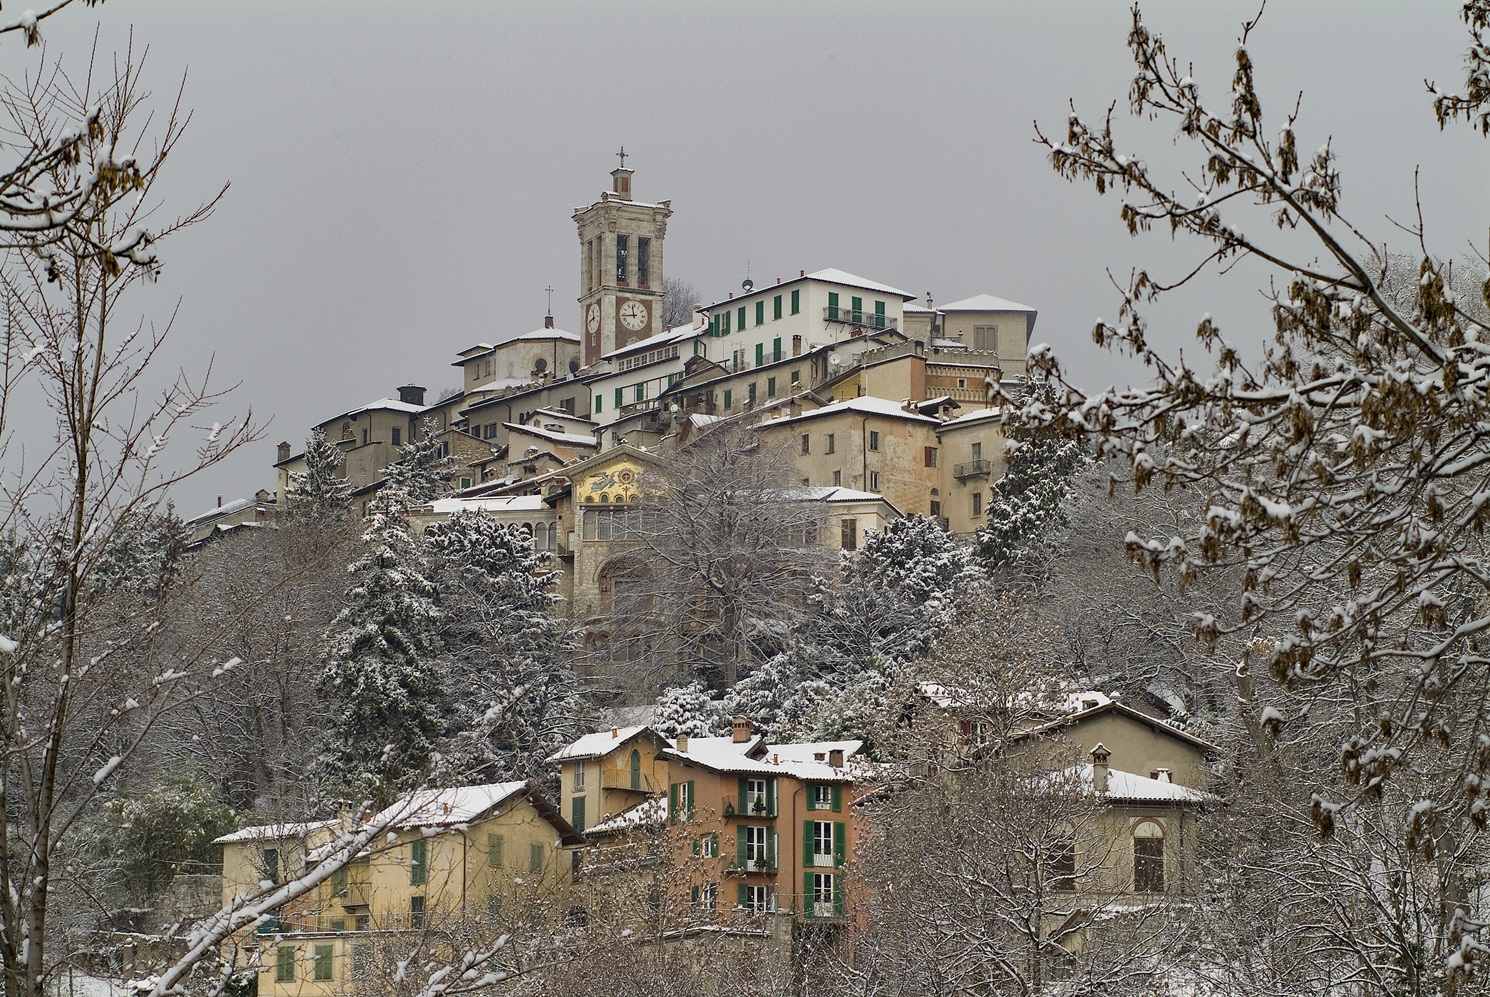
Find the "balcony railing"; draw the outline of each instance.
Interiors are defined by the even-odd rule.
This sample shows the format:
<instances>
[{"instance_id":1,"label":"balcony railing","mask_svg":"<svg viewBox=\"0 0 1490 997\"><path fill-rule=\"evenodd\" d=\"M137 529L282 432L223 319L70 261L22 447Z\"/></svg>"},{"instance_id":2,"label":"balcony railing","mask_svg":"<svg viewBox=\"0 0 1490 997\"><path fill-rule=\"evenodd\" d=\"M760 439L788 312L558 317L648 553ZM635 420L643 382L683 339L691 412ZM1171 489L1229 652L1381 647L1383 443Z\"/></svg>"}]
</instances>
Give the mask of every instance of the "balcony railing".
<instances>
[{"instance_id":1,"label":"balcony railing","mask_svg":"<svg viewBox=\"0 0 1490 997\"><path fill-rule=\"evenodd\" d=\"M897 328L897 320L880 313L829 306L825 306L824 311L825 322L834 322L848 324L876 331L888 329L893 330Z\"/></svg>"},{"instance_id":2,"label":"balcony railing","mask_svg":"<svg viewBox=\"0 0 1490 997\"><path fill-rule=\"evenodd\" d=\"M979 459L955 464L953 469L954 477L960 480L971 477L992 475L993 469L993 462L985 459Z\"/></svg>"}]
</instances>

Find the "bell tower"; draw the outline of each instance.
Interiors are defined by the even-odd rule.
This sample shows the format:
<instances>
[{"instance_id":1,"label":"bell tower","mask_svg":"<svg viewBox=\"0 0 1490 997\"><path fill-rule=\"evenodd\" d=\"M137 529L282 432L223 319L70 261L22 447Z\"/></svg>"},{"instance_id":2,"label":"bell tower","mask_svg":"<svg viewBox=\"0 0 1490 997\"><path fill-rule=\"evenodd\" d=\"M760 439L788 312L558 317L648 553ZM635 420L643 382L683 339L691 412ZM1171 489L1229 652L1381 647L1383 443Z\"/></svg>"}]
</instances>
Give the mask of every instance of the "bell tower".
<instances>
[{"instance_id":1,"label":"bell tower","mask_svg":"<svg viewBox=\"0 0 1490 997\"><path fill-rule=\"evenodd\" d=\"M632 200L633 170L625 167L624 146L619 154L621 166L612 172L612 188L587 208L577 208L573 214L581 248L580 287L582 362L588 366L616 349L662 332L663 244L671 201L648 203Z\"/></svg>"}]
</instances>

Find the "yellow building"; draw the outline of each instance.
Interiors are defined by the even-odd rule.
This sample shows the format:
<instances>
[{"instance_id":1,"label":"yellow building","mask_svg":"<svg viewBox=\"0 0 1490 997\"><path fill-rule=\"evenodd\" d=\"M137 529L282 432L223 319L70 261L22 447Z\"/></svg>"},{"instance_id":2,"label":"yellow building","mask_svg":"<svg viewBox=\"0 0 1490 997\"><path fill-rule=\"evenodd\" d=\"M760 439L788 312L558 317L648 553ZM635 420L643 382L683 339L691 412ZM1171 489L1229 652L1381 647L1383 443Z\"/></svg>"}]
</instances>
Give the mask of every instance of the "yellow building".
<instances>
[{"instance_id":1,"label":"yellow building","mask_svg":"<svg viewBox=\"0 0 1490 997\"><path fill-rule=\"evenodd\" d=\"M388 833L310 893L258 927L252 937L237 938L242 965L258 964L258 994L313 996L348 993L389 955L455 927L495 933L511 922L536 920L554 922L567 914L582 839L529 782L510 782L413 793L371 819ZM257 892L264 885L296 876L308 861L340 837L347 826L336 820L246 829L217 839L224 847L224 900Z\"/></svg>"},{"instance_id":2,"label":"yellow building","mask_svg":"<svg viewBox=\"0 0 1490 997\"><path fill-rule=\"evenodd\" d=\"M561 808L576 831L583 832L586 828L631 810L640 803L664 791L667 785L667 763L660 757L670 744L648 726L628 726L583 736L550 756L547 761L560 767L561 785Z\"/></svg>"}]
</instances>

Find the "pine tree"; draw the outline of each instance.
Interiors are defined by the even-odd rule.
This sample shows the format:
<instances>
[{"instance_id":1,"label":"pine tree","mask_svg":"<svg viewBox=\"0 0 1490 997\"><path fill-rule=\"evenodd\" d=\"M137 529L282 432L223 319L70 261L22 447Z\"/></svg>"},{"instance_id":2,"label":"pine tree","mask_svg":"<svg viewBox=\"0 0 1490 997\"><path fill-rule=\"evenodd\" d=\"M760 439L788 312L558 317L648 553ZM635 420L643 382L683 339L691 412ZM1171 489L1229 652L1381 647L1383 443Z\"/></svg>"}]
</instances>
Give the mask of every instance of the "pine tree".
<instances>
[{"instance_id":1,"label":"pine tree","mask_svg":"<svg viewBox=\"0 0 1490 997\"><path fill-rule=\"evenodd\" d=\"M351 489L343 474L344 456L340 448L326 438L323 432L316 430L305 444L305 471L292 473L286 496L287 513L294 518L319 522L329 522L343 519L347 516L351 501Z\"/></svg>"},{"instance_id":2,"label":"pine tree","mask_svg":"<svg viewBox=\"0 0 1490 997\"><path fill-rule=\"evenodd\" d=\"M416 782L433 760L437 743L446 726L447 692L442 678L440 612L421 547L406 522L380 494L363 535L364 552L348 569L355 581L346 594L348 604L335 620L327 639L328 662L318 683L335 716L319 766L323 784L346 799L386 804L398 791Z\"/></svg>"},{"instance_id":3,"label":"pine tree","mask_svg":"<svg viewBox=\"0 0 1490 997\"><path fill-rule=\"evenodd\" d=\"M667 689L658 699L652 725L653 729L669 738L681 736L699 737L722 736L728 732L729 722L720 702L712 697L708 689L702 682L696 680L688 684Z\"/></svg>"},{"instance_id":4,"label":"pine tree","mask_svg":"<svg viewBox=\"0 0 1490 997\"><path fill-rule=\"evenodd\" d=\"M451 766L464 779L531 779L545 783L554 775L543 759L593 725L592 712L581 696L569 661L576 648L573 631L554 611L554 589L560 576L551 554L535 550L531 536L515 524L502 524L482 513L462 512L428 530L425 539L436 574L444 615L444 641L452 656L452 691L457 702L459 732L447 749Z\"/></svg>"},{"instance_id":5,"label":"pine tree","mask_svg":"<svg viewBox=\"0 0 1490 997\"><path fill-rule=\"evenodd\" d=\"M427 416L421 423L419 437L401 448L399 457L385 469L386 487L404 495L409 506L424 505L448 491L456 465L445 444L438 435L438 424Z\"/></svg>"},{"instance_id":6,"label":"pine tree","mask_svg":"<svg viewBox=\"0 0 1490 997\"><path fill-rule=\"evenodd\" d=\"M1082 442L1048 430L1018 428L1009 441L1006 473L994 483L986 523L978 532L976 542L979 556L995 574L1016 584L1037 585L1043 579L1062 532L1068 523L1067 512L1076 476L1091 464ZM1052 396L1047 386L1032 386L1024 405L1039 405Z\"/></svg>"}]
</instances>

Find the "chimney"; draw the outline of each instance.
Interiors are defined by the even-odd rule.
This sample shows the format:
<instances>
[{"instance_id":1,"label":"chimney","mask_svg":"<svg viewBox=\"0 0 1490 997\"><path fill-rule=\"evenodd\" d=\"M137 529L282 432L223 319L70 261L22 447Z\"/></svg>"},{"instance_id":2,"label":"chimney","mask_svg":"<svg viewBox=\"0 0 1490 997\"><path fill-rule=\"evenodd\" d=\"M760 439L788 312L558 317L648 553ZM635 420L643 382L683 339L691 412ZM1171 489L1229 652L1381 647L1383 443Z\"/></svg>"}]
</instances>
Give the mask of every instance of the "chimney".
<instances>
[{"instance_id":1,"label":"chimney","mask_svg":"<svg viewBox=\"0 0 1490 997\"><path fill-rule=\"evenodd\" d=\"M551 313L545 316L544 329L554 329L554 319Z\"/></svg>"},{"instance_id":2,"label":"chimney","mask_svg":"<svg viewBox=\"0 0 1490 997\"><path fill-rule=\"evenodd\" d=\"M1091 750L1093 778L1093 789L1098 794L1104 794L1108 793L1110 751L1099 741Z\"/></svg>"},{"instance_id":3,"label":"chimney","mask_svg":"<svg viewBox=\"0 0 1490 997\"><path fill-rule=\"evenodd\" d=\"M277 451L277 461L282 462L289 459L291 455L291 444L287 441L283 441L278 444Z\"/></svg>"},{"instance_id":4,"label":"chimney","mask_svg":"<svg viewBox=\"0 0 1490 997\"><path fill-rule=\"evenodd\" d=\"M748 742L753 736L753 722L745 716L735 716L732 723L732 742L738 744Z\"/></svg>"},{"instance_id":5,"label":"chimney","mask_svg":"<svg viewBox=\"0 0 1490 997\"><path fill-rule=\"evenodd\" d=\"M216 496L216 508L221 508L223 504L223 500L221 495Z\"/></svg>"},{"instance_id":6,"label":"chimney","mask_svg":"<svg viewBox=\"0 0 1490 997\"><path fill-rule=\"evenodd\" d=\"M1169 768L1160 768L1156 770L1154 777L1157 781L1165 783L1173 783L1172 772Z\"/></svg>"},{"instance_id":7,"label":"chimney","mask_svg":"<svg viewBox=\"0 0 1490 997\"><path fill-rule=\"evenodd\" d=\"M805 277L805 269L801 269L803 270L799 270L799 277Z\"/></svg>"},{"instance_id":8,"label":"chimney","mask_svg":"<svg viewBox=\"0 0 1490 997\"><path fill-rule=\"evenodd\" d=\"M681 753L687 753L689 749L689 737L685 734L679 734L675 742L677 751Z\"/></svg>"},{"instance_id":9,"label":"chimney","mask_svg":"<svg viewBox=\"0 0 1490 997\"><path fill-rule=\"evenodd\" d=\"M844 763L844 753L842 749L838 748L833 748L828 753L828 761L830 766L834 768L842 768Z\"/></svg>"},{"instance_id":10,"label":"chimney","mask_svg":"<svg viewBox=\"0 0 1490 997\"><path fill-rule=\"evenodd\" d=\"M424 406L424 399L425 387L408 384L398 388L400 402L418 406Z\"/></svg>"},{"instance_id":11,"label":"chimney","mask_svg":"<svg viewBox=\"0 0 1490 997\"><path fill-rule=\"evenodd\" d=\"M611 735L613 739L618 739L619 733L618 728L613 726L611 731Z\"/></svg>"}]
</instances>

